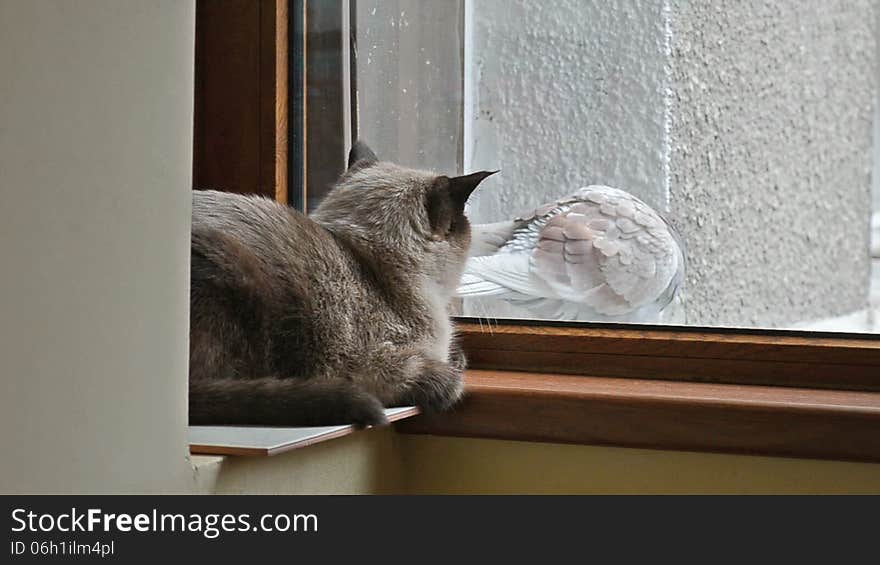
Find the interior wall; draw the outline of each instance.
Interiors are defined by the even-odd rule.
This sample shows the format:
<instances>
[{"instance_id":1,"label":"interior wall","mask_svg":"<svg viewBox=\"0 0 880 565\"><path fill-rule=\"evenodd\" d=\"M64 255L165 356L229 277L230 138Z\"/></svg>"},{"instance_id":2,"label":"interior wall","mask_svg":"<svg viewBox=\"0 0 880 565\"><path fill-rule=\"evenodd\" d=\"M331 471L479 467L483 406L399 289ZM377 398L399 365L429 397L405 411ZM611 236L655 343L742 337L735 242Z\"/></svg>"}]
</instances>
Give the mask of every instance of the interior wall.
<instances>
[{"instance_id":1,"label":"interior wall","mask_svg":"<svg viewBox=\"0 0 880 565\"><path fill-rule=\"evenodd\" d=\"M406 491L413 494L686 494L709 493L768 494L863 493L880 494L880 464L637 449L411 435L401 437Z\"/></svg>"},{"instance_id":2,"label":"interior wall","mask_svg":"<svg viewBox=\"0 0 880 565\"><path fill-rule=\"evenodd\" d=\"M0 275L0 353L3 390L0 401L0 492L187 492L193 484L185 437L188 316L189 221L192 158L194 2L95 0L89 2L1 0L0 5Z\"/></svg>"},{"instance_id":3,"label":"interior wall","mask_svg":"<svg viewBox=\"0 0 880 565\"><path fill-rule=\"evenodd\" d=\"M203 458L199 466L199 491L226 494L650 494L722 493L726 494L843 493L880 494L880 464L590 446L399 434L388 428L355 434L272 457Z\"/></svg>"},{"instance_id":4,"label":"interior wall","mask_svg":"<svg viewBox=\"0 0 880 565\"><path fill-rule=\"evenodd\" d=\"M213 492L224 494L394 494L405 493L404 470L402 466L401 437L388 427L362 432L270 457L228 457L206 469L212 474L214 483Z\"/></svg>"}]
</instances>

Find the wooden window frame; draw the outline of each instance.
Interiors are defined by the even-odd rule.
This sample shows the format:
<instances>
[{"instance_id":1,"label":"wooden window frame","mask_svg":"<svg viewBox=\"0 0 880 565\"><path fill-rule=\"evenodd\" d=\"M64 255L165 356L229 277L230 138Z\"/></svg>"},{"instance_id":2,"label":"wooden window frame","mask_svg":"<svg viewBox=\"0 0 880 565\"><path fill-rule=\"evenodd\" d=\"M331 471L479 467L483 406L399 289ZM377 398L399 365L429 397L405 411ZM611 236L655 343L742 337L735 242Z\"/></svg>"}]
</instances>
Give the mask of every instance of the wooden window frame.
<instances>
[{"instance_id":1,"label":"wooden window frame","mask_svg":"<svg viewBox=\"0 0 880 565\"><path fill-rule=\"evenodd\" d=\"M450 413L418 416L395 424L400 432L504 439L822 458L880 462L880 340L866 335L756 330L533 322L508 320L479 323L471 319L457 319L457 327L469 364L464 401ZM243 91L258 98L220 100L219 108L246 107L260 116L259 172L250 182L220 155L210 155L210 136L236 129L236 116L222 112L199 112L209 89L241 79L233 74L206 78L197 71L195 180L239 179L231 191L263 193L302 209L309 178L308 141L308 63L307 28L308 0L285 0L261 0L260 36L261 71L256 74L263 88ZM197 66L204 53L204 35L197 35ZM238 37L233 33L210 36L216 41ZM287 63L291 71L289 77L281 70ZM284 170L290 182L280 182ZM338 153L339 138L331 141ZM254 151L251 146L231 150Z\"/></svg>"},{"instance_id":2,"label":"wooden window frame","mask_svg":"<svg viewBox=\"0 0 880 565\"><path fill-rule=\"evenodd\" d=\"M476 321L458 318L458 328L462 343L469 356L470 366L478 369L511 370L720 383L868 391L880 392L880 340L870 334L844 334L747 329L609 324L571 324L514 320L480 324Z\"/></svg>"},{"instance_id":3,"label":"wooden window frame","mask_svg":"<svg viewBox=\"0 0 880 565\"><path fill-rule=\"evenodd\" d=\"M301 121L296 113L289 117L288 58L289 0L199 0L196 5L194 119L193 188L260 194L286 203L288 199L288 159L289 119L297 127Z\"/></svg>"},{"instance_id":4,"label":"wooden window frame","mask_svg":"<svg viewBox=\"0 0 880 565\"><path fill-rule=\"evenodd\" d=\"M506 320L496 326L460 320L458 327L464 350L469 358L465 400L448 414L426 415L396 424L400 432L514 440L880 462L880 342L873 336L779 331L631 326L554 324Z\"/></svg>"}]
</instances>

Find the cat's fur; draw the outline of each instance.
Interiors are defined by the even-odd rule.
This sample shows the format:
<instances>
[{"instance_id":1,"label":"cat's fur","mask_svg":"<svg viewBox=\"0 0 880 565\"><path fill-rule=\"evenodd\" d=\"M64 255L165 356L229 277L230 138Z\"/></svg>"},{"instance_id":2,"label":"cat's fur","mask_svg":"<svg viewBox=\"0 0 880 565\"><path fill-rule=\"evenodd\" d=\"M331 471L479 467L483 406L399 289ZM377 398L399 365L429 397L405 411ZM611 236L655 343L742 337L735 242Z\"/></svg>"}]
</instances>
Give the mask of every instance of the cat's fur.
<instances>
[{"instance_id":1,"label":"cat's fur","mask_svg":"<svg viewBox=\"0 0 880 565\"><path fill-rule=\"evenodd\" d=\"M427 411L445 410L459 400L464 357L455 345L447 307L463 269L470 240L470 226L462 210L468 195L490 172L452 178L381 162L360 142L351 151L348 170L310 218L266 198L207 191L193 192L190 360L190 423L197 424L317 425L351 423L361 426L385 423L383 406L414 404Z\"/></svg>"}]
</instances>

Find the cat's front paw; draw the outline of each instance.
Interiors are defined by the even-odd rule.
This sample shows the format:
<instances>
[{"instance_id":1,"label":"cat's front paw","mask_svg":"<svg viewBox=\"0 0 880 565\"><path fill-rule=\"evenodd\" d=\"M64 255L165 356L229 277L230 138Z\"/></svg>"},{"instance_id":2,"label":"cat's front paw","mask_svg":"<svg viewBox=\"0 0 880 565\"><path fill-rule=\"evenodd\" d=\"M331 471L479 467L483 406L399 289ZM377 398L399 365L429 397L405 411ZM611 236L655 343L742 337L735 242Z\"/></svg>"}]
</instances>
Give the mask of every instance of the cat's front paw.
<instances>
[{"instance_id":1,"label":"cat's front paw","mask_svg":"<svg viewBox=\"0 0 880 565\"><path fill-rule=\"evenodd\" d=\"M408 394L409 400L424 412L429 413L441 412L450 409L459 401L463 393L463 384L461 371L448 364L432 360L427 362L420 377L411 387Z\"/></svg>"},{"instance_id":2,"label":"cat's front paw","mask_svg":"<svg viewBox=\"0 0 880 565\"><path fill-rule=\"evenodd\" d=\"M383 404L374 396L365 392L361 392L353 397L348 408L349 413L347 420L351 422L354 427L358 429L363 429L370 426L380 426L387 425L388 423Z\"/></svg>"},{"instance_id":3,"label":"cat's front paw","mask_svg":"<svg viewBox=\"0 0 880 565\"><path fill-rule=\"evenodd\" d=\"M459 371L463 371L467 366L467 358L459 343L455 343L450 347L449 362L450 366Z\"/></svg>"}]
</instances>

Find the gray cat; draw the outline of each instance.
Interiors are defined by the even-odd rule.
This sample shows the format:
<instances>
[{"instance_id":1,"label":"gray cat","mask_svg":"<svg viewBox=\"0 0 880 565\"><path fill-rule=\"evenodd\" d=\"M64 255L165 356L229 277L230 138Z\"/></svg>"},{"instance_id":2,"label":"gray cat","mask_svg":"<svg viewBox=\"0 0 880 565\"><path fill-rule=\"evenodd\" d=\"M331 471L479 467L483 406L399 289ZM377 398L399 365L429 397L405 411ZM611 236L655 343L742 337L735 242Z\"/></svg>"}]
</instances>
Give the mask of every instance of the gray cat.
<instances>
[{"instance_id":1,"label":"gray cat","mask_svg":"<svg viewBox=\"0 0 880 565\"><path fill-rule=\"evenodd\" d=\"M447 306L463 270L470 239L470 226L462 210L468 197L489 172L451 178L379 161L367 146L358 142L350 153L348 170L310 218L266 198L209 191L193 192L189 411L191 424L322 425L352 423L360 427L386 423L383 406L414 404L426 411L441 411L455 404L462 392L461 374L466 361L455 343Z\"/></svg>"}]
</instances>

